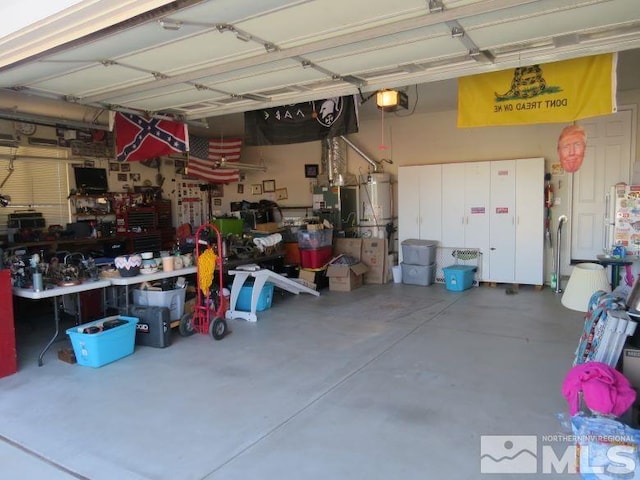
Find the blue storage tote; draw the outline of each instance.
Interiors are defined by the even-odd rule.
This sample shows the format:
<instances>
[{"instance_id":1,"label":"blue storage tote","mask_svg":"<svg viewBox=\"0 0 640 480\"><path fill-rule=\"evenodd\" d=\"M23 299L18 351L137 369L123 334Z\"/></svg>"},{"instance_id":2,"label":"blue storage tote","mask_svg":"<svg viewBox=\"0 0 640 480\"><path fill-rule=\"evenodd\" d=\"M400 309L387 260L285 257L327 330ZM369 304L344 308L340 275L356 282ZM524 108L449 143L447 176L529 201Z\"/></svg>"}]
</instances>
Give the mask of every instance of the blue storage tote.
<instances>
[{"instance_id":1,"label":"blue storage tote","mask_svg":"<svg viewBox=\"0 0 640 480\"><path fill-rule=\"evenodd\" d=\"M463 291L472 287L474 279L474 274L477 268L476 266L460 265L453 265L448 267L444 267L443 270L445 281L446 289L452 291Z\"/></svg>"},{"instance_id":2,"label":"blue storage tote","mask_svg":"<svg viewBox=\"0 0 640 480\"><path fill-rule=\"evenodd\" d=\"M134 349L136 328L138 318L119 315L105 318L70 328L65 331L70 337L77 362L80 366L99 367L117 360L133 353ZM118 320L126 321L126 323L104 330L103 326L109 322ZM94 329L97 333L83 333Z\"/></svg>"},{"instance_id":3,"label":"blue storage tote","mask_svg":"<svg viewBox=\"0 0 640 480\"><path fill-rule=\"evenodd\" d=\"M236 305L236 310L251 312L251 301L253 289L253 283L245 284L241 288ZM274 289L274 284L268 282L263 285L257 304L256 311L263 311L271 307Z\"/></svg>"}]
</instances>

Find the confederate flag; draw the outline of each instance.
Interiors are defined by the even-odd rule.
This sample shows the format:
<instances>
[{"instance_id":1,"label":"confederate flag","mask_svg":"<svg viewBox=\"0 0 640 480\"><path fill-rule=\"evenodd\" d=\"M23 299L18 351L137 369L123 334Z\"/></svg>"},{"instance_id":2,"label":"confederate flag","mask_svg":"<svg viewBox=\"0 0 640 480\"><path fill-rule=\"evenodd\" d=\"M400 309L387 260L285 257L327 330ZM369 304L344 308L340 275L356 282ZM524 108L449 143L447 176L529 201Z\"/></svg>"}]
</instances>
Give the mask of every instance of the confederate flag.
<instances>
[{"instance_id":1,"label":"confederate flag","mask_svg":"<svg viewBox=\"0 0 640 480\"><path fill-rule=\"evenodd\" d=\"M116 159L120 162L145 160L177 152L185 152L189 150L187 125L172 121L153 118L148 119L137 115L117 112L115 118L115 126L117 155Z\"/></svg>"}]
</instances>

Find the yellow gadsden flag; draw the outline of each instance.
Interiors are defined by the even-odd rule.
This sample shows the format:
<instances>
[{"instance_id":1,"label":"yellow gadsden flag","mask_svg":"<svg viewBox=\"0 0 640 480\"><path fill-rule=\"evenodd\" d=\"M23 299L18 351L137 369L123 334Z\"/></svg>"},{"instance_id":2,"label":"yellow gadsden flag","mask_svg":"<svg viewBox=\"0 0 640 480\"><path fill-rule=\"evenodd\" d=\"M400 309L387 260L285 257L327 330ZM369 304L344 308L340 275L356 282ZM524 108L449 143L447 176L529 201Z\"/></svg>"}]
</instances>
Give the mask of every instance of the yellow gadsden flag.
<instances>
[{"instance_id":1,"label":"yellow gadsden flag","mask_svg":"<svg viewBox=\"0 0 640 480\"><path fill-rule=\"evenodd\" d=\"M458 127L472 127L498 125L513 125L560 122L564 123L590 117L614 113L616 109L616 68L617 54L613 53L529 66L460 78L458 85Z\"/></svg>"}]
</instances>

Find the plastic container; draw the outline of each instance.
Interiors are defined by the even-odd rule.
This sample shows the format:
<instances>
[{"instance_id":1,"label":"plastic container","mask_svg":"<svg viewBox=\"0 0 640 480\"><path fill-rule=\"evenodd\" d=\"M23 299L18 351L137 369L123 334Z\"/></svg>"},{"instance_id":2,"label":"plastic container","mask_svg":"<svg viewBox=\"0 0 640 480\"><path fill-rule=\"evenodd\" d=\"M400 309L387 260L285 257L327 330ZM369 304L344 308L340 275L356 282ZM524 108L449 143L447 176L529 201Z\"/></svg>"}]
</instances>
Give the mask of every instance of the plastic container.
<instances>
[{"instance_id":1,"label":"plastic container","mask_svg":"<svg viewBox=\"0 0 640 480\"><path fill-rule=\"evenodd\" d=\"M420 265L427 266L432 264L435 262L437 242L438 241L413 239L407 239L401 242L403 257L403 262L407 264Z\"/></svg>"},{"instance_id":2,"label":"plastic container","mask_svg":"<svg viewBox=\"0 0 640 480\"><path fill-rule=\"evenodd\" d=\"M333 229L322 229L320 230L299 230L297 235L298 237L298 244L300 249L318 249L324 247L331 246L333 239Z\"/></svg>"},{"instance_id":3,"label":"plastic container","mask_svg":"<svg viewBox=\"0 0 640 480\"><path fill-rule=\"evenodd\" d=\"M398 283L396 284L402 283L402 265L392 266L392 274L394 283Z\"/></svg>"},{"instance_id":4,"label":"plastic container","mask_svg":"<svg viewBox=\"0 0 640 480\"><path fill-rule=\"evenodd\" d=\"M144 306L151 306L168 307L170 311L170 321L180 320L183 314L186 292L186 288L180 288L166 291L143 290L137 289L133 291L133 300L135 305Z\"/></svg>"},{"instance_id":5,"label":"plastic container","mask_svg":"<svg viewBox=\"0 0 640 480\"><path fill-rule=\"evenodd\" d=\"M251 311L251 301L253 289L253 284L244 284L241 288L236 304L236 310L243 311ZM274 287L272 283L268 282L263 285L257 304L256 311L263 311L271 307L273 297Z\"/></svg>"},{"instance_id":6,"label":"plastic container","mask_svg":"<svg viewBox=\"0 0 640 480\"><path fill-rule=\"evenodd\" d=\"M478 267L466 265L453 265L448 267L444 267L443 271L446 289L452 291L465 291L473 286L474 275L477 268Z\"/></svg>"},{"instance_id":7,"label":"plastic container","mask_svg":"<svg viewBox=\"0 0 640 480\"><path fill-rule=\"evenodd\" d=\"M119 315L105 318L70 328L66 330L71 340L76 360L79 365L97 368L132 354L134 350L137 318ZM123 320L128 323L97 333L81 333L87 329L98 328L110 320Z\"/></svg>"},{"instance_id":8,"label":"plastic container","mask_svg":"<svg viewBox=\"0 0 640 480\"><path fill-rule=\"evenodd\" d=\"M430 265L420 265L408 264L402 261L401 265L402 271L402 283L407 284L426 286L433 284L435 280L436 266L435 262Z\"/></svg>"},{"instance_id":9,"label":"plastic container","mask_svg":"<svg viewBox=\"0 0 640 480\"><path fill-rule=\"evenodd\" d=\"M238 218L225 218L221 217L219 218L213 219L211 223L215 225L221 235L225 236L231 234L242 235L243 231L243 220Z\"/></svg>"},{"instance_id":10,"label":"plastic container","mask_svg":"<svg viewBox=\"0 0 640 480\"><path fill-rule=\"evenodd\" d=\"M300 263L302 268L313 269L323 268L332 258L332 246L328 246L316 249L300 249Z\"/></svg>"}]
</instances>

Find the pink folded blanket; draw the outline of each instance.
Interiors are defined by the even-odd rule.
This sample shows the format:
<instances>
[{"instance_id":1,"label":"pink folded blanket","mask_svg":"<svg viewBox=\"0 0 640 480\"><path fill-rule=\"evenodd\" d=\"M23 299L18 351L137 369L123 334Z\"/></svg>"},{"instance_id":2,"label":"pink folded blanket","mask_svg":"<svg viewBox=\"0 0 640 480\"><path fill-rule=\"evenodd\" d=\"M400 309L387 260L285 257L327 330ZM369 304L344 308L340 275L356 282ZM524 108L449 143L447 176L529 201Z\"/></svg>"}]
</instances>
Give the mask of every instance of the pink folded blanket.
<instances>
[{"instance_id":1,"label":"pink folded blanket","mask_svg":"<svg viewBox=\"0 0 640 480\"><path fill-rule=\"evenodd\" d=\"M580 401L579 392L583 391L583 398L586 405L592 412L607 415L620 416L631 407L636 398L636 393L627 378L615 369L603 363L597 362L586 362L575 366L569 371L562 385L562 393L569 405L570 415L575 415L580 409Z\"/></svg>"}]
</instances>

